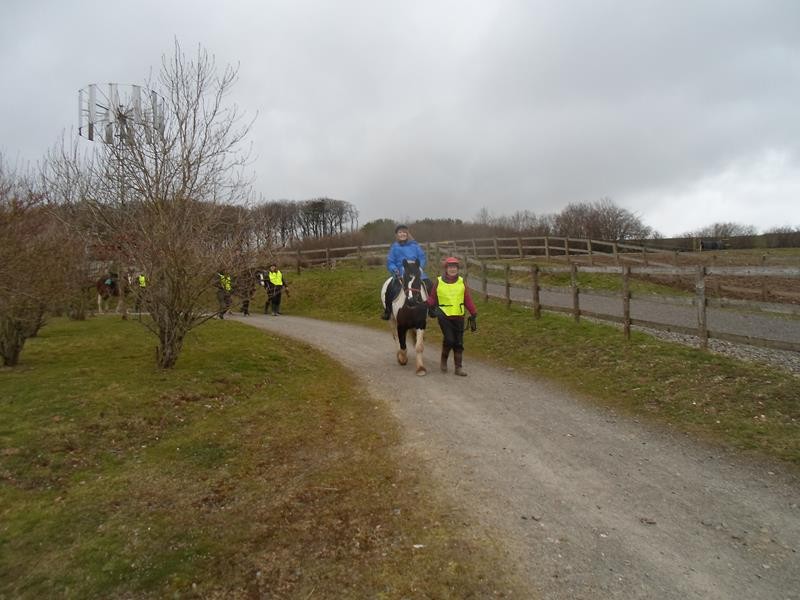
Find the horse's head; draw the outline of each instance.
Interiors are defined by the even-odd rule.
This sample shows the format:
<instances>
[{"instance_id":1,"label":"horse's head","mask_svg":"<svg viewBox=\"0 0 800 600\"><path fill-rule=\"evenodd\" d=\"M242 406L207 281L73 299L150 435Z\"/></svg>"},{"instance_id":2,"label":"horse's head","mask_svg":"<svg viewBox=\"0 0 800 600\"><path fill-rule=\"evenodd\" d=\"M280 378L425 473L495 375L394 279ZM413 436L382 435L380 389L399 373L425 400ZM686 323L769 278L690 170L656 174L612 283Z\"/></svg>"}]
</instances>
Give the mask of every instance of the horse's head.
<instances>
[{"instance_id":1,"label":"horse's head","mask_svg":"<svg viewBox=\"0 0 800 600\"><path fill-rule=\"evenodd\" d=\"M422 280L422 271L417 261L405 259L403 261L404 272L403 277L403 287L406 298L406 303L412 306L425 300L422 294L423 283Z\"/></svg>"}]
</instances>

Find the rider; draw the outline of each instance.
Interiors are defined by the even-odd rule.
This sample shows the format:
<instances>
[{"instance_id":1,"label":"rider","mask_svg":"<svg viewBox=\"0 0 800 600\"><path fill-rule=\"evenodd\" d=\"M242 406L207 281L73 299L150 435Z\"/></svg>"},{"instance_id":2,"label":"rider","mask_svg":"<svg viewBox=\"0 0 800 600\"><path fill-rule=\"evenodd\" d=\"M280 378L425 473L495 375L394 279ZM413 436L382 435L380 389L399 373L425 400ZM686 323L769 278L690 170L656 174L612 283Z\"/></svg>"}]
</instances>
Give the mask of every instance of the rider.
<instances>
[{"instance_id":1,"label":"rider","mask_svg":"<svg viewBox=\"0 0 800 600\"><path fill-rule=\"evenodd\" d=\"M459 376L467 376L462 367L463 351L464 321L465 309L470 313L469 324L472 331L476 330L477 309L470 295L469 290L459 272L459 260L454 257L449 257L444 260L444 273L435 281L427 302L430 308L430 315L436 317L443 334L443 338L440 367L442 372L447 372L447 363L451 348L454 354L454 373Z\"/></svg>"},{"instance_id":2,"label":"rider","mask_svg":"<svg viewBox=\"0 0 800 600\"><path fill-rule=\"evenodd\" d=\"M411 237L408 226L404 224L398 224L395 229L395 240L391 245L388 252L386 264L389 272L393 277L386 291L384 311L381 317L384 321L390 319L392 310L392 302L401 289L400 279L403 275L403 260L413 260L418 262L421 272L427 263L426 256L421 246ZM422 277L427 289L430 289L430 282L423 270Z\"/></svg>"}]
</instances>

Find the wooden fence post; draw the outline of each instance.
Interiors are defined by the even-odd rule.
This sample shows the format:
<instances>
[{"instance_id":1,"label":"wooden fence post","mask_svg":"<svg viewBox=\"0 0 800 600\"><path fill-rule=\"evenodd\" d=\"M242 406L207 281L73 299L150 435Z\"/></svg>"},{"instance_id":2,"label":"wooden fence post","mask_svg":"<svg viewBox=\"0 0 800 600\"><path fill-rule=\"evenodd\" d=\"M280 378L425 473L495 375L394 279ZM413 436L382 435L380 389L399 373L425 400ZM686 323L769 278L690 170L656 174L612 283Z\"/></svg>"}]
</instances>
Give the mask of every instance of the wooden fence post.
<instances>
[{"instance_id":1,"label":"wooden fence post","mask_svg":"<svg viewBox=\"0 0 800 600\"><path fill-rule=\"evenodd\" d=\"M587 239L587 247L589 259L589 263L590 265L594 265L593 252L592 243L591 239Z\"/></svg>"},{"instance_id":2,"label":"wooden fence post","mask_svg":"<svg viewBox=\"0 0 800 600\"><path fill-rule=\"evenodd\" d=\"M326 247L325 252L325 262L326 268L331 269L330 254L330 248Z\"/></svg>"},{"instance_id":3,"label":"wooden fence post","mask_svg":"<svg viewBox=\"0 0 800 600\"><path fill-rule=\"evenodd\" d=\"M488 289L488 277L487 266L485 262L481 262L482 278L482 290L484 302L488 302L489 298Z\"/></svg>"},{"instance_id":4,"label":"wooden fence post","mask_svg":"<svg viewBox=\"0 0 800 600\"><path fill-rule=\"evenodd\" d=\"M622 291L623 303L623 329L626 340L630 340L631 327L630 306L630 301L631 297L630 290L630 274L631 270L630 266L625 266L622 271L623 285Z\"/></svg>"},{"instance_id":5,"label":"wooden fence post","mask_svg":"<svg viewBox=\"0 0 800 600\"><path fill-rule=\"evenodd\" d=\"M571 263L571 284L573 300L573 316L575 321L579 322L580 318L579 297L579 290L577 276L578 267L576 263Z\"/></svg>"},{"instance_id":6,"label":"wooden fence post","mask_svg":"<svg viewBox=\"0 0 800 600\"><path fill-rule=\"evenodd\" d=\"M614 258L617 265L619 266L620 264L620 258L618 250L618 246L616 242L615 241L612 245L612 249Z\"/></svg>"},{"instance_id":7,"label":"wooden fence post","mask_svg":"<svg viewBox=\"0 0 800 600\"><path fill-rule=\"evenodd\" d=\"M359 244L358 249L358 258L359 270L363 270L364 268L364 259L362 249L362 248Z\"/></svg>"},{"instance_id":8,"label":"wooden fence post","mask_svg":"<svg viewBox=\"0 0 800 600\"><path fill-rule=\"evenodd\" d=\"M476 241L473 237L472 242L472 246L473 254L476 259L479 258L477 248Z\"/></svg>"},{"instance_id":9,"label":"wooden fence post","mask_svg":"<svg viewBox=\"0 0 800 600\"><path fill-rule=\"evenodd\" d=\"M550 258L549 239L548 235L544 237L545 256L547 261L549 262Z\"/></svg>"},{"instance_id":10,"label":"wooden fence post","mask_svg":"<svg viewBox=\"0 0 800 600\"><path fill-rule=\"evenodd\" d=\"M297 249L296 258L296 267L298 276L301 272L301 252L299 248Z\"/></svg>"},{"instance_id":11,"label":"wooden fence post","mask_svg":"<svg viewBox=\"0 0 800 600\"><path fill-rule=\"evenodd\" d=\"M707 310L706 287L706 267L701 265L697 269L697 275L695 287L696 289L696 298L698 314L698 331L701 348L708 349Z\"/></svg>"},{"instance_id":12,"label":"wooden fence post","mask_svg":"<svg viewBox=\"0 0 800 600\"><path fill-rule=\"evenodd\" d=\"M570 256L569 247L569 237L565 237L564 240L564 248L565 256L568 258Z\"/></svg>"},{"instance_id":13,"label":"wooden fence post","mask_svg":"<svg viewBox=\"0 0 800 600\"><path fill-rule=\"evenodd\" d=\"M511 289L510 278L510 265L506 264L505 267L505 295L506 307L510 308L511 304L510 287Z\"/></svg>"},{"instance_id":14,"label":"wooden fence post","mask_svg":"<svg viewBox=\"0 0 800 600\"><path fill-rule=\"evenodd\" d=\"M500 255L498 241L496 237L493 240L494 247L495 253L495 257L496 259L500 259Z\"/></svg>"},{"instance_id":15,"label":"wooden fence post","mask_svg":"<svg viewBox=\"0 0 800 600\"><path fill-rule=\"evenodd\" d=\"M518 236L517 240L519 255L520 258L522 259L524 257L522 243L520 236L519 238Z\"/></svg>"},{"instance_id":16,"label":"wooden fence post","mask_svg":"<svg viewBox=\"0 0 800 600\"><path fill-rule=\"evenodd\" d=\"M541 315L541 310L539 288L539 268L536 264L531 267L532 291L533 313L535 319L540 319Z\"/></svg>"}]
</instances>

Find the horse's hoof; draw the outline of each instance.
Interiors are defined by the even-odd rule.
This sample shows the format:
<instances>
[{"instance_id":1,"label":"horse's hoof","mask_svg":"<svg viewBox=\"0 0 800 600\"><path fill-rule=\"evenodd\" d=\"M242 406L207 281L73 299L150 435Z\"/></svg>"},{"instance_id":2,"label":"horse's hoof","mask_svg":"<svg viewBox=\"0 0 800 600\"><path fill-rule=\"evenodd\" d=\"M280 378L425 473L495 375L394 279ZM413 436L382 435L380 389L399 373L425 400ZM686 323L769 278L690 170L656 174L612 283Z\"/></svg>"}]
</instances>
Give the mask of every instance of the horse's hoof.
<instances>
[{"instance_id":1,"label":"horse's hoof","mask_svg":"<svg viewBox=\"0 0 800 600\"><path fill-rule=\"evenodd\" d=\"M405 353L399 352L397 354L397 360L399 364L404 366L406 365L408 361L407 356Z\"/></svg>"},{"instance_id":2,"label":"horse's hoof","mask_svg":"<svg viewBox=\"0 0 800 600\"><path fill-rule=\"evenodd\" d=\"M416 375L419 376L424 376L427 374L427 370L423 367L421 367L416 370Z\"/></svg>"}]
</instances>

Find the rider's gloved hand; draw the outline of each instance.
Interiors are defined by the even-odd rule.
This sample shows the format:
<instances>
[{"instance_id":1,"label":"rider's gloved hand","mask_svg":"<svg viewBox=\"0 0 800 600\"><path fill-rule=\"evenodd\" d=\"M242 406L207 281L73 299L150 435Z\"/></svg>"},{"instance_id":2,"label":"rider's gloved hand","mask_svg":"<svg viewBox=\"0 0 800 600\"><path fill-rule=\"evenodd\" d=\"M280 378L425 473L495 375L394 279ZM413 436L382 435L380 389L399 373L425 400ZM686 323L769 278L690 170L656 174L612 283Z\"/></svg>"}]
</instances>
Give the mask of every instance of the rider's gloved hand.
<instances>
[{"instance_id":1,"label":"rider's gloved hand","mask_svg":"<svg viewBox=\"0 0 800 600\"><path fill-rule=\"evenodd\" d=\"M477 329L477 315L472 315L468 318L468 322L470 330L470 331L475 332Z\"/></svg>"},{"instance_id":2,"label":"rider's gloved hand","mask_svg":"<svg viewBox=\"0 0 800 600\"><path fill-rule=\"evenodd\" d=\"M433 306L429 306L428 309L428 316L431 318L437 318L438 311L437 307Z\"/></svg>"}]
</instances>

